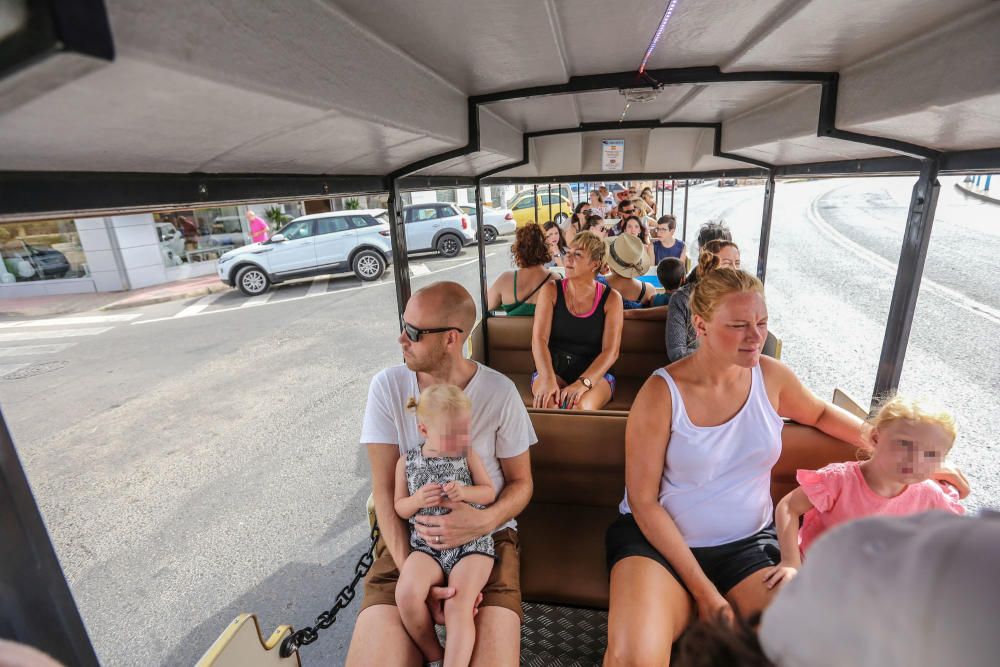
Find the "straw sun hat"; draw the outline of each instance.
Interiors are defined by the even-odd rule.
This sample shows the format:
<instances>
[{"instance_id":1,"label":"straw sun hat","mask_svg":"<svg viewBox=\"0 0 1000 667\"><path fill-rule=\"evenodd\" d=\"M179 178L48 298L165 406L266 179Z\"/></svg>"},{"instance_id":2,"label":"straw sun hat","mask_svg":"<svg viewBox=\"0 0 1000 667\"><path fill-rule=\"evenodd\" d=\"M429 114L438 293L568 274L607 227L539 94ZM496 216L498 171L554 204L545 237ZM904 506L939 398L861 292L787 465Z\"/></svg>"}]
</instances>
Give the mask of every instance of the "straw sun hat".
<instances>
[{"instance_id":1,"label":"straw sun hat","mask_svg":"<svg viewBox=\"0 0 1000 667\"><path fill-rule=\"evenodd\" d=\"M630 234L622 234L606 240L607 248L606 261L611 270L622 277L633 278L643 275L649 270L651 264L644 245L639 238Z\"/></svg>"}]
</instances>

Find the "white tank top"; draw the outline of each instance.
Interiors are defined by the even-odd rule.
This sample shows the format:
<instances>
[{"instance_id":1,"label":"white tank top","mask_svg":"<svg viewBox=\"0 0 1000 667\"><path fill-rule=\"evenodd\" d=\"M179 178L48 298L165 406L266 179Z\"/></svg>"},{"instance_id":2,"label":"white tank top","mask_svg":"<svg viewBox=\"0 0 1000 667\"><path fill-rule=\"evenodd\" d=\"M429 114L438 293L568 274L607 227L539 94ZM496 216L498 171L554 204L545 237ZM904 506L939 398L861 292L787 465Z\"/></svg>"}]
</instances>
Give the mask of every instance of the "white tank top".
<instances>
[{"instance_id":1,"label":"white tank top","mask_svg":"<svg viewBox=\"0 0 1000 667\"><path fill-rule=\"evenodd\" d=\"M724 424L710 427L696 426L690 421L681 395L674 381L664 368L654 371L668 384L672 403L671 433L659 490L659 501L675 522L689 547L719 546L748 537L768 526L773 521L773 508L770 490L771 472L780 455L783 422L768 399L761 370L758 364L752 368L751 387L747 401L735 416ZM622 513L630 513L626 495L619 508Z\"/></svg>"}]
</instances>

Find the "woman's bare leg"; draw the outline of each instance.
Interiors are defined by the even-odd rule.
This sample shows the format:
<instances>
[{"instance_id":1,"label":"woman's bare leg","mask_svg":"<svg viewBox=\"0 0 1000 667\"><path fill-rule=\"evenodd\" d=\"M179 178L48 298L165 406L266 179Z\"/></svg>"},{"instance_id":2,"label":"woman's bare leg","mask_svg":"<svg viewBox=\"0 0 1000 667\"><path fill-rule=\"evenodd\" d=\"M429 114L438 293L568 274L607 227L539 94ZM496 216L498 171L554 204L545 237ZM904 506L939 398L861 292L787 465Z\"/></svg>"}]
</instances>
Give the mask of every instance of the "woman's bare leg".
<instances>
[{"instance_id":1,"label":"woman's bare leg","mask_svg":"<svg viewBox=\"0 0 1000 667\"><path fill-rule=\"evenodd\" d=\"M763 568L748 576L730 590L725 596L740 617L746 619L764 610L771 602L775 594L782 588L783 584L769 590L763 580Z\"/></svg>"},{"instance_id":2,"label":"woman's bare leg","mask_svg":"<svg viewBox=\"0 0 1000 667\"><path fill-rule=\"evenodd\" d=\"M426 601L431 587L443 584L444 574L439 564L430 555L417 551L412 551L402 566L395 591L396 602L403 625L429 663L443 658L443 650L436 636L432 619Z\"/></svg>"},{"instance_id":3,"label":"woman's bare leg","mask_svg":"<svg viewBox=\"0 0 1000 667\"><path fill-rule=\"evenodd\" d=\"M495 561L488 556L475 554L463 557L453 568L448 579L448 586L456 588L455 596L445 601L444 607L447 633L447 642L444 660L445 667L465 667L469 665L476 639L476 630L473 613L474 602L488 580Z\"/></svg>"},{"instance_id":4,"label":"woman's bare leg","mask_svg":"<svg viewBox=\"0 0 1000 667\"><path fill-rule=\"evenodd\" d=\"M585 392L577 405L577 409L584 410L600 410L611 400L612 396L611 386L607 380L603 377L596 382L591 390Z\"/></svg>"},{"instance_id":5,"label":"woman's bare leg","mask_svg":"<svg viewBox=\"0 0 1000 667\"><path fill-rule=\"evenodd\" d=\"M604 661L605 667L614 667L630 665L667 666L669 662L672 643L678 638L691 620L692 606L690 596L671 574L659 562L640 556L626 557L615 564L611 573L608 635L608 647Z\"/></svg>"}]
</instances>

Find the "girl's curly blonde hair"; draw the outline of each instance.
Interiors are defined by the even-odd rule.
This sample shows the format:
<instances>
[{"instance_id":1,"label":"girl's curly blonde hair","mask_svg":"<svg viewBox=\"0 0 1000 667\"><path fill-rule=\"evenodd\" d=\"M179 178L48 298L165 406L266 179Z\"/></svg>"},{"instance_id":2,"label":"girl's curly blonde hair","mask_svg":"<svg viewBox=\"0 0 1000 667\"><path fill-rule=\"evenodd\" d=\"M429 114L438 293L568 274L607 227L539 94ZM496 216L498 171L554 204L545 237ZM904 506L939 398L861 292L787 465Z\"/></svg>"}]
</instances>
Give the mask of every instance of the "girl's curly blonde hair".
<instances>
[{"instance_id":1,"label":"girl's curly blonde hair","mask_svg":"<svg viewBox=\"0 0 1000 667\"><path fill-rule=\"evenodd\" d=\"M406 408L415 412L418 420L425 424L435 417L443 415L452 415L471 411L471 402L464 392L457 386L446 384L437 384L426 388L420 394L419 399L412 397L408 400Z\"/></svg>"},{"instance_id":2,"label":"girl's curly blonde hair","mask_svg":"<svg viewBox=\"0 0 1000 667\"><path fill-rule=\"evenodd\" d=\"M950 437L952 444L957 436L957 425L953 416L941 408L919 399L905 397L898 394L892 394L883 398L868 421L871 427L866 433L869 446L874 445L870 440L874 430L899 420L906 420L926 424L939 425Z\"/></svg>"}]
</instances>

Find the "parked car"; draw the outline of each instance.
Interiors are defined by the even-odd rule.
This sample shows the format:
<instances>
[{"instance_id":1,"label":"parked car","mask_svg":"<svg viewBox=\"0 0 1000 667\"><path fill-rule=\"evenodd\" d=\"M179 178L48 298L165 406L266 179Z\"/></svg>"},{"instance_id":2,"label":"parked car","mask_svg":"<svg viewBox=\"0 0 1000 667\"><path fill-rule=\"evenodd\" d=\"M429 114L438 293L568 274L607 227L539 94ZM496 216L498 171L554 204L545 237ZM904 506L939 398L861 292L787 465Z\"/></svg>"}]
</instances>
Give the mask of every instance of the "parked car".
<instances>
[{"instance_id":1,"label":"parked car","mask_svg":"<svg viewBox=\"0 0 1000 667\"><path fill-rule=\"evenodd\" d=\"M288 223L267 241L243 246L224 253L218 260L218 276L222 281L251 297L265 293L271 285L295 278L352 271L361 281L374 281L381 277L393 258L389 236L389 220L385 209L367 209L322 213L303 216Z\"/></svg>"},{"instance_id":2,"label":"parked car","mask_svg":"<svg viewBox=\"0 0 1000 667\"><path fill-rule=\"evenodd\" d=\"M421 252L435 250L445 257L453 257L459 254L464 246L475 242L475 230L468 217L455 204L438 202L429 203L408 205L403 207L403 219L408 253Z\"/></svg>"},{"instance_id":3,"label":"parked car","mask_svg":"<svg viewBox=\"0 0 1000 667\"><path fill-rule=\"evenodd\" d=\"M212 220L211 229L208 241L208 245L226 246L224 245L237 246L242 245L249 241L249 234L244 233L242 219L238 216L218 216Z\"/></svg>"},{"instance_id":4,"label":"parked car","mask_svg":"<svg viewBox=\"0 0 1000 667\"><path fill-rule=\"evenodd\" d=\"M17 240L4 246L2 256L5 262L16 267L18 271L11 271L15 276L25 279L63 278L71 269L71 264L63 253L50 247L30 244L21 240Z\"/></svg>"},{"instance_id":5,"label":"parked car","mask_svg":"<svg viewBox=\"0 0 1000 667\"><path fill-rule=\"evenodd\" d=\"M484 207L484 243L492 243L499 236L510 234L514 232L517 227L511 210L507 209L499 209ZM477 224L475 206L467 205L458 206L469 218L474 230L477 229Z\"/></svg>"},{"instance_id":6,"label":"parked car","mask_svg":"<svg viewBox=\"0 0 1000 667\"><path fill-rule=\"evenodd\" d=\"M538 222L542 223L551 219L562 225L573 214L573 207L571 200L554 192L550 195L545 191L539 189L537 197ZM536 221L535 217L536 213L535 199L532 190L519 192L512 201L510 207L517 227Z\"/></svg>"},{"instance_id":7,"label":"parked car","mask_svg":"<svg viewBox=\"0 0 1000 667\"><path fill-rule=\"evenodd\" d=\"M731 187L737 185L737 180L734 178L719 178L718 181L718 187Z\"/></svg>"}]
</instances>

